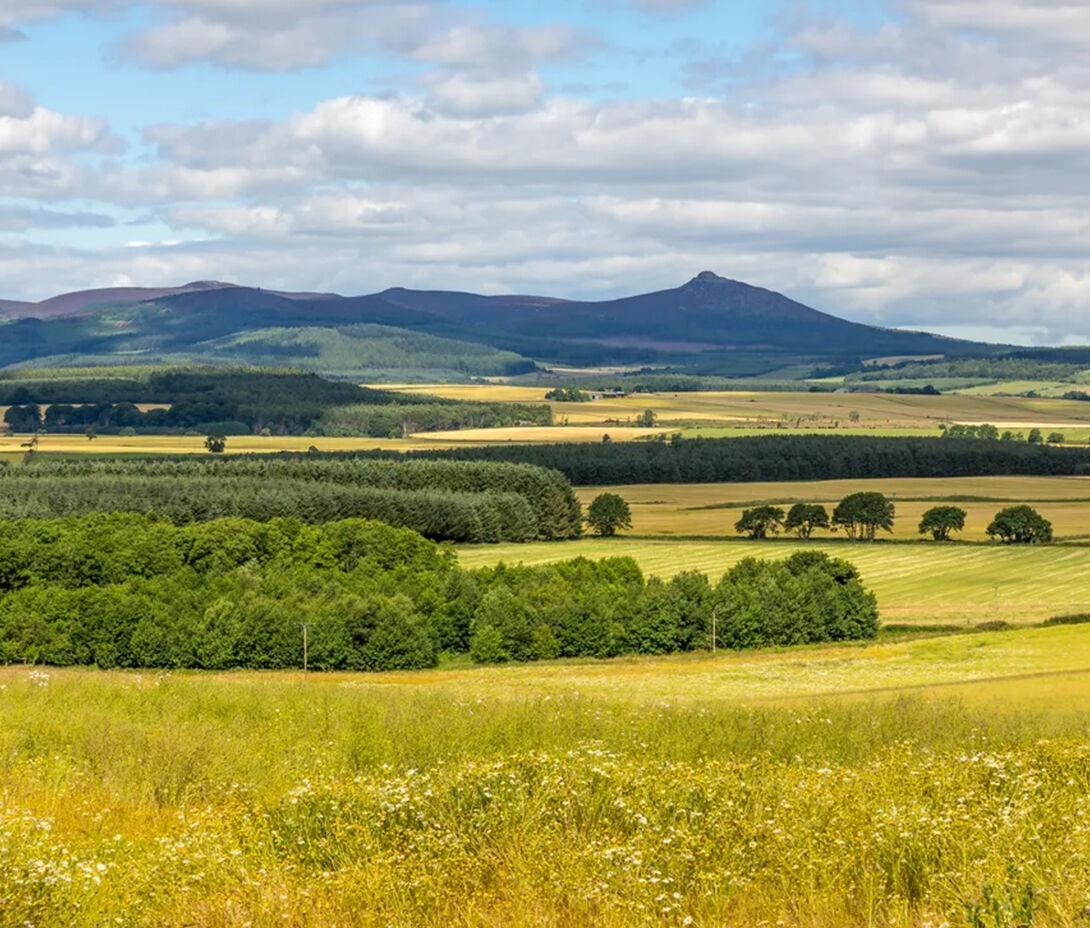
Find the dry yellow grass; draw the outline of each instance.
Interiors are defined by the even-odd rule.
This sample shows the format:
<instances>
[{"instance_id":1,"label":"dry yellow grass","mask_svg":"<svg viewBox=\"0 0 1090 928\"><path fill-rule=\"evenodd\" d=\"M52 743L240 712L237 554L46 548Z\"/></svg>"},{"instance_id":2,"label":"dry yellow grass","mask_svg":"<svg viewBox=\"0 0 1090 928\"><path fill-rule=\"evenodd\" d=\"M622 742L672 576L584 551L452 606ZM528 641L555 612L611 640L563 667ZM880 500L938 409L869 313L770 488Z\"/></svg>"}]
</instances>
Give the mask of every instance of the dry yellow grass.
<instances>
[{"instance_id":1,"label":"dry yellow grass","mask_svg":"<svg viewBox=\"0 0 1090 928\"><path fill-rule=\"evenodd\" d=\"M882 492L896 501L897 517L891 538L910 539L919 537L916 529L923 513L934 505L953 504L967 510L966 530L958 536L964 540L986 541L986 528L999 508L1016 503L1030 503L1053 523L1057 540L1090 538L1090 477L976 477L972 478L920 478L763 483L678 484L580 488L577 493L585 506L601 492L616 492L629 502L633 516L633 532L641 535L686 536L696 535L731 536L744 507L767 502L787 510L792 502L802 501L824 503L830 512L837 502L848 494L862 490ZM980 501L955 501L959 498L976 498Z\"/></svg>"},{"instance_id":2,"label":"dry yellow grass","mask_svg":"<svg viewBox=\"0 0 1090 928\"><path fill-rule=\"evenodd\" d=\"M306 451L312 446L324 451L343 451L377 449L396 450L424 450L479 443L452 438L437 440L426 434L408 439L383 439L366 437L242 436L228 437L227 453L272 453L284 451ZM203 436L100 436L92 442L82 435L42 434L39 438L39 453L92 454L207 454ZM0 455L18 456L30 435L0 435Z\"/></svg>"}]
</instances>

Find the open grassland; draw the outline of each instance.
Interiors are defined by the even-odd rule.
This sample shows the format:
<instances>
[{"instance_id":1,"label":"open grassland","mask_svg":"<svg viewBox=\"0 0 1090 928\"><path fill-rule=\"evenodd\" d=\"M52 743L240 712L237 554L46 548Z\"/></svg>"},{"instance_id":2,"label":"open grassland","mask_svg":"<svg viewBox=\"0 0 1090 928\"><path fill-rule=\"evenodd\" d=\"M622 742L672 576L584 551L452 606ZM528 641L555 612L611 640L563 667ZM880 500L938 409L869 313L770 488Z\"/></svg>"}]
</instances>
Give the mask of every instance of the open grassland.
<instances>
[{"instance_id":1,"label":"open grassland","mask_svg":"<svg viewBox=\"0 0 1090 928\"><path fill-rule=\"evenodd\" d=\"M1090 477L977 477L969 478L911 478L820 481L699 484L659 484L579 488L578 495L585 506L601 492L619 493L631 506L634 534L672 536L735 536L734 525L745 508L768 503L788 510L793 502L823 503L831 514L837 502L857 491L878 491L895 500L897 514L892 535L884 536L905 541L920 538L917 529L922 513L936 505L956 505L967 511L966 528L958 537L970 541L987 541L986 529L999 508L1018 503L1031 504L1053 523L1056 540L1082 540L1090 537ZM817 536L837 538L820 530Z\"/></svg>"},{"instance_id":2,"label":"open grassland","mask_svg":"<svg viewBox=\"0 0 1090 928\"><path fill-rule=\"evenodd\" d=\"M1030 398L954 395L943 396L766 392L646 393L582 403L551 403L556 421L576 425L603 425L634 422L646 408L654 411L663 425L781 426L809 430L854 427L865 429L918 429L936 435L939 422L992 423L1002 428L1090 428L1090 403L1052 398ZM548 388L489 384L485 385L408 385L391 387L406 392L432 394L454 399L496 402L542 403Z\"/></svg>"},{"instance_id":3,"label":"open grassland","mask_svg":"<svg viewBox=\"0 0 1090 928\"><path fill-rule=\"evenodd\" d=\"M459 560L469 568L503 562L532 564L549 563L580 556L590 557L632 556L648 575L669 578L684 570L699 570L716 579L744 557L781 558L800 550L820 550L849 560L859 568L864 582L877 596L881 620L885 623L937 624L1002 620L1014 623L1036 621L1062 614L1090 611L1090 546L1005 547L997 545L854 543L831 541L702 541L635 539L620 537L609 539L589 538L573 542L460 547Z\"/></svg>"},{"instance_id":4,"label":"open grassland","mask_svg":"<svg viewBox=\"0 0 1090 928\"><path fill-rule=\"evenodd\" d=\"M1071 627L778 653L623 660L363 676L132 674L4 668L0 674L0 919L5 926L206 926L210 928L344 926L705 926L778 924L811 928L1075 925L1090 900L1090 627Z\"/></svg>"}]
</instances>

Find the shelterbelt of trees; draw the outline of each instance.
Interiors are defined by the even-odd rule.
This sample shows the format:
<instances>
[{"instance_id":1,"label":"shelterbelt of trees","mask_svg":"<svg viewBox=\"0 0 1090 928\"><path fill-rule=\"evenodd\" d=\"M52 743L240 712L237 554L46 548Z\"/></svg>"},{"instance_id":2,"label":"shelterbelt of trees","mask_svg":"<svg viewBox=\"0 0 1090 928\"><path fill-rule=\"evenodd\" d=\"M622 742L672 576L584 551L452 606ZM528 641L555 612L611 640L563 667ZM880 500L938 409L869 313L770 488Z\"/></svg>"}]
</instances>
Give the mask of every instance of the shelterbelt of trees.
<instances>
[{"instance_id":1,"label":"shelterbelt of trees","mask_svg":"<svg viewBox=\"0 0 1090 928\"><path fill-rule=\"evenodd\" d=\"M324 458L318 455L252 456L218 458L36 458L23 468L0 467L0 518L47 518L103 512L142 512L158 514L177 524L234 516L264 521L279 517L297 517L313 524L353 517L370 518L413 529L432 539L468 542L546 540L578 537L582 530L582 510L569 482L561 473L530 465L495 462L399 461Z\"/></svg>"},{"instance_id":2,"label":"shelterbelt of trees","mask_svg":"<svg viewBox=\"0 0 1090 928\"><path fill-rule=\"evenodd\" d=\"M540 445L501 445L431 451L409 452L409 457L433 459L499 461L535 464L562 472L576 485L822 480L826 479L1014 475L1069 475L1090 473L1090 448L1072 448L979 439L874 437L819 435L772 435L741 438L685 439L639 443L595 443ZM363 455L393 459L404 456L394 452L373 451Z\"/></svg>"},{"instance_id":3,"label":"shelterbelt of trees","mask_svg":"<svg viewBox=\"0 0 1090 928\"><path fill-rule=\"evenodd\" d=\"M313 374L228 369L154 372L145 379L62 380L58 379L0 381L0 406L10 406L3 418L10 431L76 433L92 429L103 434L127 429L154 434L202 430L228 434L275 433L385 436L446 429L510 426L523 422L546 426L553 420L550 406L467 402L360 387L352 383L330 381ZM163 404L169 407L141 410L136 404Z\"/></svg>"},{"instance_id":4,"label":"shelterbelt of trees","mask_svg":"<svg viewBox=\"0 0 1090 928\"><path fill-rule=\"evenodd\" d=\"M440 652L469 653L479 662L525 661L566 656L606 657L627 653L664 653L708 647L714 612L718 645L729 649L875 637L878 624L876 604L850 563L807 551L781 562L743 561L714 585L701 573L683 573L669 583L644 577L633 559L577 560L541 567L497 567L473 571L460 568L451 552L411 531L365 520L346 520L314 526L292 518L262 523L234 518L180 526L143 514L99 514L80 518L0 522L0 661L69 665L219 669L300 667L303 655L303 625L307 627L310 668L372 671L434 667Z\"/></svg>"}]
</instances>

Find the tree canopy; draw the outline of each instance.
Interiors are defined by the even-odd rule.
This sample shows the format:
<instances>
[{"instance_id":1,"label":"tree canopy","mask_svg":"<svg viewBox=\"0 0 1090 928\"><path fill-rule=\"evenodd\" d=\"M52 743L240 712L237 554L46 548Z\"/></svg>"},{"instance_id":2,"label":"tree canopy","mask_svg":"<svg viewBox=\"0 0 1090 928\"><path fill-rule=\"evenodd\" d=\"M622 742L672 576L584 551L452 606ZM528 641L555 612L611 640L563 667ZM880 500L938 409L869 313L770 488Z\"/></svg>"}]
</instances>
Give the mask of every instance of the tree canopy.
<instances>
[{"instance_id":1,"label":"tree canopy","mask_svg":"<svg viewBox=\"0 0 1090 928\"><path fill-rule=\"evenodd\" d=\"M744 510L741 517L735 524L735 532L747 534L753 539L764 539L770 534L776 534L784 524L785 515L783 509L770 505L766 505Z\"/></svg>"},{"instance_id":2,"label":"tree canopy","mask_svg":"<svg viewBox=\"0 0 1090 928\"><path fill-rule=\"evenodd\" d=\"M631 512L628 504L619 494L609 493L602 493L593 500L588 509L586 520L593 530L603 537L612 536L619 530L631 528Z\"/></svg>"},{"instance_id":3,"label":"tree canopy","mask_svg":"<svg viewBox=\"0 0 1090 928\"><path fill-rule=\"evenodd\" d=\"M1008 544L1025 544L1046 543L1053 540L1053 524L1043 517L1030 505L1018 505L1005 508L997 514L987 529L988 537L997 538Z\"/></svg>"},{"instance_id":4,"label":"tree canopy","mask_svg":"<svg viewBox=\"0 0 1090 928\"><path fill-rule=\"evenodd\" d=\"M793 531L801 538L805 539L810 538L815 529L828 529L830 525L830 518L825 505L799 502L793 505L790 509L784 523L784 528L789 531Z\"/></svg>"},{"instance_id":5,"label":"tree canopy","mask_svg":"<svg viewBox=\"0 0 1090 928\"><path fill-rule=\"evenodd\" d=\"M851 539L874 540L878 530L892 531L895 514L895 506L883 493L869 491L852 494L842 500L833 513L832 522L835 527L842 527Z\"/></svg>"},{"instance_id":6,"label":"tree canopy","mask_svg":"<svg viewBox=\"0 0 1090 928\"><path fill-rule=\"evenodd\" d=\"M966 511L958 507L949 505L944 505L931 508L924 513L918 527L919 534L931 534L935 541L948 541L952 532L964 530Z\"/></svg>"}]
</instances>

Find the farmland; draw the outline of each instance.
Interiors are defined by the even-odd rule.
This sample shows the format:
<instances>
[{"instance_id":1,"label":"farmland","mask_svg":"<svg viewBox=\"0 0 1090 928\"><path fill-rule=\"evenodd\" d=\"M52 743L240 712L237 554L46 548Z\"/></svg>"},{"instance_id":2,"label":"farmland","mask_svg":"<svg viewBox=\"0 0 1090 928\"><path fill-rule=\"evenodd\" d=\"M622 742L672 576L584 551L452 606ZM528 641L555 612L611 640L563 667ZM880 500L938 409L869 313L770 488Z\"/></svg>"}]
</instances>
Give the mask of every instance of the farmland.
<instances>
[{"instance_id":1,"label":"farmland","mask_svg":"<svg viewBox=\"0 0 1090 928\"><path fill-rule=\"evenodd\" d=\"M633 423L646 408L654 411L662 425L781 428L791 428L807 431L851 429L869 433L908 430L908 434L936 434L940 422L976 424L990 423L1002 428L1083 429L1078 435L1090 434L1090 404L1055 398L1033 398L963 395L921 396L917 395L766 392L639 393L623 397L607 397L587 403L551 402L555 422L576 425ZM541 403L547 388L491 384L487 385L407 385L391 388L412 394L432 394L451 399L487 402Z\"/></svg>"},{"instance_id":2,"label":"farmland","mask_svg":"<svg viewBox=\"0 0 1090 928\"><path fill-rule=\"evenodd\" d=\"M4 924L122 926L515 925L582 926L772 924L838 926L962 924L968 906L1029 908L1034 926L1069 926L1087 903L1090 851L1084 735L1090 720L1090 631L1070 627L747 655L641 659L371 675L147 674L8 668L0 671L0 886Z\"/></svg>"}]
</instances>

